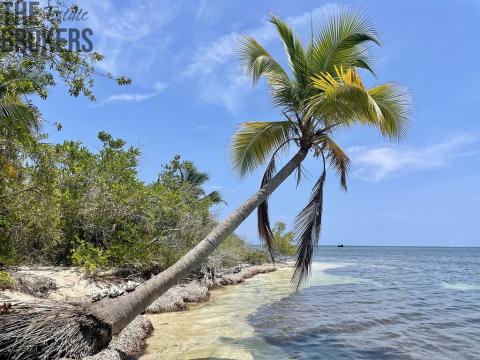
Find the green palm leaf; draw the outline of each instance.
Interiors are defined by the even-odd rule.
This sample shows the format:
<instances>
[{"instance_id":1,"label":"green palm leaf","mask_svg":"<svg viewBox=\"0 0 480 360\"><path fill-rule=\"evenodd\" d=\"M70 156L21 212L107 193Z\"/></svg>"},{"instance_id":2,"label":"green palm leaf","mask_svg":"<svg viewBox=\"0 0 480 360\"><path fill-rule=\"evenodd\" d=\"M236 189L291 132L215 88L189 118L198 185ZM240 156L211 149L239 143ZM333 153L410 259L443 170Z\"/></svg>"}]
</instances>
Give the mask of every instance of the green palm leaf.
<instances>
[{"instance_id":1,"label":"green palm leaf","mask_svg":"<svg viewBox=\"0 0 480 360\"><path fill-rule=\"evenodd\" d=\"M316 29L315 37L311 44L307 50L307 56L312 71L316 73L325 72L334 73L334 66L357 67L367 69L373 73L368 45L372 43L379 45L380 41L372 24L365 15L360 12L347 9L342 9L335 13L331 14L321 26Z\"/></svg>"},{"instance_id":2,"label":"green palm leaf","mask_svg":"<svg viewBox=\"0 0 480 360\"><path fill-rule=\"evenodd\" d=\"M313 84L320 92L309 100L309 111L316 116L320 116L327 123L340 123L344 125L352 125L360 123L373 126L379 129L383 135L393 138L399 138L406 130L408 126L408 120L410 99L404 89L392 83L387 83L367 90L353 67L345 71L341 68L335 68L336 73L335 77L328 73L323 73L312 78Z\"/></svg>"},{"instance_id":3,"label":"green palm leaf","mask_svg":"<svg viewBox=\"0 0 480 360\"><path fill-rule=\"evenodd\" d=\"M326 155L326 160L328 160L331 168L335 170L340 180L341 187L346 191L347 189L347 180L348 172L350 165L350 160L348 156L341 148L333 139L326 135L322 135L317 142L321 143L321 149Z\"/></svg>"},{"instance_id":4,"label":"green palm leaf","mask_svg":"<svg viewBox=\"0 0 480 360\"><path fill-rule=\"evenodd\" d=\"M382 133L398 140L400 138L405 135L406 132L410 123L409 119L410 115L411 98L406 89L398 84L389 82L375 87L368 90L369 95L377 105L383 116Z\"/></svg>"},{"instance_id":5,"label":"green palm leaf","mask_svg":"<svg viewBox=\"0 0 480 360\"><path fill-rule=\"evenodd\" d=\"M293 33L292 29L283 21L279 18L271 15L270 22L274 24L283 43L289 64L296 79L298 84L305 84L308 80L308 72L305 70L308 68L305 56L305 51L299 37Z\"/></svg>"},{"instance_id":6,"label":"green palm leaf","mask_svg":"<svg viewBox=\"0 0 480 360\"><path fill-rule=\"evenodd\" d=\"M288 110L294 109L299 105L299 100L296 91L295 86L290 79L284 70L273 58L256 40L251 37L243 37L239 43L238 51L241 64L247 75L251 77L255 85L262 76L266 78L271 90L271 97L274 104L282 107Z\"/></svg>"},{"instance_id":7,"label":"green palm leaf","mask_svg":"<svg viewBox=\"0 0 480 360\"><path fill-rule=\"evenodd\" d=\"M280 121L278 122L249 122L241 124L238 130L234 133L231 148L231 152L234 169L242 176L254 170L266 162L270 154L280 147L292 137L292 124L288 121Z\"/></svg>"},{"instance_id":8,"label":"green palm leaf","mask_svg":"<svg viewBox=\"0 0 480 360\"><path fill-rule=\"evenodd\" d=\"M0 102L0 121L4 122L5 126L17 127L19 126L26 129L38 131L40 127L40 123L37 118L29 107L23 104L17 103L10 103Z\"/></svg>"}]
</instances>

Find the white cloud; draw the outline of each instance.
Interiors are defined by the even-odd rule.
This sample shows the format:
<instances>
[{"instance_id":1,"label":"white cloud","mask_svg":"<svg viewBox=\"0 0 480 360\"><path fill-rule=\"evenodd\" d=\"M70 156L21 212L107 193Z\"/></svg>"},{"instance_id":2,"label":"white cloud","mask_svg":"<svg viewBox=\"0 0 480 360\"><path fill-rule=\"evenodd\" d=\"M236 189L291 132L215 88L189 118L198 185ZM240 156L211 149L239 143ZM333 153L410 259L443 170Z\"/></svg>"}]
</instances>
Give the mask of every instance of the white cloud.
<instances>
[{"instance_id":1,"label":"white cloud","mask_svg":"<svg viewBox=\"0 0 480 360\"><path fill-rule=\"evenodd\" d=\"M449 139L439 143L421 147L407 146L353 147L347 150L351 156L354 169L353 175L364 180L379 181L389 177L396 177L409 173L429 170L447 166L456 158L475 155L480 152L467 147L469 145L478 144L478 137L466 134L462 134L453 136Z\"/></svg>"},{"instance_id":2,"label":"white cloud","mask_svg":"<svg viewBox=\"0 0 480 360\"><path fill-rule=\"evenodd\" d=\"M145 93L133 93L113 94L98 103L98 106L102 106L109 103L116 102L140 102L148 100L156 97L165 90L169 86L165 83L160 81L155 83L151 92Z\"/></svg>"},{"instance_id":3,"label":"white cloud","mask_svg":"<svg viewBox=\"0 0 480 360\"><path fill-rule=\"evenodd\" d=\"M263 45L267 45L277 38L275 29L269 22L263 21L262 25L242 32L233 32L221 36L212 41L197 48L192 57L192 61L187 66L183 76L200 79L200 100L206 103L221 105L231 112L235 112L242 105L242 99L251 90L251 82L243 73L239 67L238 61L235 55L235 47L240 36L247 34L253 37ZM299 16L286 18L286 21L297 31L301 34L310 34L310 27L311 19L320 17L330 10L338 8L336 4L327 4L321 7L316 8Z\"/></svg>"},{"instance_id":4,"label":"white cloud","mask_svg":"<svg viewBox=\"0 0 480 360\"><path fill-rule=\"evenodd\" d=\"M226 108L230 113L236 113L241 105L241 98L251 90L251 81L239 71L234 70L230 73L226 73L224 78L220 80L220 79L211 78L207 81L202 82L202 89L199 95L200 101L206 103L214 105L220 105Z\"/></svg>"},{"instance_id":5,"label":"white cloud","mask_svg":"<svg viewBox=\"0 0 480 360\"><path fill-rule=\"evenodd\" d=\"M234 45L240 35L237 33L232 33L230 34L224 35L212 42L204 46L198 48L193 56L193 60L186 68L184 75L188 77L193 77L201 75L208 75L218 68L218 66L222 65L229 61L234 54Z\"/></svg>"}]
</instances>

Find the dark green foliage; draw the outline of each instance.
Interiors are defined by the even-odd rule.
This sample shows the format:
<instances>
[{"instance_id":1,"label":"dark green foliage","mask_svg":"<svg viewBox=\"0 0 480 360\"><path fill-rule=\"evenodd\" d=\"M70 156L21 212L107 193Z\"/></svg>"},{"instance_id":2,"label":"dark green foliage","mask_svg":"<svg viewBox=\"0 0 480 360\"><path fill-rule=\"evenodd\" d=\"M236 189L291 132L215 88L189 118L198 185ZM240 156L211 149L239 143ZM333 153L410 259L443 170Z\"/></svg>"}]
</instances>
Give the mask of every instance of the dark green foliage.
<instances>
[{"instance_id":1,"label":"dark green foliage","mask_svg":"<svg viewBox=\"0 0 480 360\"><path fill-rule=\"evenodd\" d=\"M98 136L102 146L95 154L78 142L69 141L56 145L44 143L41 137L30 136L28 142L14 142L17 161L14 175L0 179L0 263L36 262L79 266L89 273L99 268L115 266L145 268L170 266L189 250L212 229L215 223L209 211L215 199L205 195L202 185L209 176L198 171L192 162L181 162L178 156L162 171L158 181L147 185L138 178L137 167L141 153L137 147L127 147L125 141L101 131ZM243 261L248 248L240 239L234 237L223 246L224 255L220 264Z\"/></svg>"}]
</instances>

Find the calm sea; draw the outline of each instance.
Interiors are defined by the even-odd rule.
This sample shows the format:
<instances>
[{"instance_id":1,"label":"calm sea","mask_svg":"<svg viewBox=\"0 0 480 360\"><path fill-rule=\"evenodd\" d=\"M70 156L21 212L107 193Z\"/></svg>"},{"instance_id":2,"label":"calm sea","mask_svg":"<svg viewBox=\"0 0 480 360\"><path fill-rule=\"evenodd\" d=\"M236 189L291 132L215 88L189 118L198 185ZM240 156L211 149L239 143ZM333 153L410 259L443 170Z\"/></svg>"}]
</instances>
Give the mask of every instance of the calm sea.
<instances>
[{"instance_id":1,"label":"calm sea","mask_svg":"<svg viewBox=\"0 0 480 360\"><path fill-rule=\"evenodd\" d=\"M295 293L290 285L291 269L283 268L271 273L257 276L240 285L227 287L213 291L211 303L195 306L188 312L156 315L151 316L155 329L143 359L272 359L276 360L289 359L409 359L442 360L480 359L480 248L347 247L342 248L332 247L320 247L313 265L313 274L306 287Z\"/></svg>"},{"instance_id":2,"label":"calm sea","mask_svg":"<svg viewBox=\"0 0 480 360\"><path fill-rule=\"evenodd\" d=\"M261 307L247 319L258 335L271 345L282 349L288 358L297 359L480 359L480 248L357 247L319 247L316 263L329 264L334 268L315 270L310 286L299 292Z\"/></svg>"}]
</instances>

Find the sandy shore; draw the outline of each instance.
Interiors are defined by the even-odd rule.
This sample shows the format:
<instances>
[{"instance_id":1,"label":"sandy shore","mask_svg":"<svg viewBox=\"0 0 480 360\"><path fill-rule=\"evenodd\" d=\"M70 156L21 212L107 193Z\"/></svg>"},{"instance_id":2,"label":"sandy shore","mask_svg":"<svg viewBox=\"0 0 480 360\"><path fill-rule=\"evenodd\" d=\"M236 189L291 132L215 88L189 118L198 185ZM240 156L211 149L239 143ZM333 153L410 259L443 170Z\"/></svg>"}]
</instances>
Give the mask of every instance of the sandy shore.
<instances>
[{"instance_id":1,"label":"sandy shore","mask_svg":"<svg viewBox=\"0 0 480 360\"><path fill-rule=\"evenodd\" d=\"M114 277L104 277L94 280L84 277L78 269L70 268L40 267L36 268L20 268L10 273L17 283L14 290L0 291L0 303L32 303L40 300L49 301L92 302L92 293L107 289L113 284L121 288L131 279ZM154 314L187 310L187 303L200 303L208 301L210 297L210 290L230 285L238 284L258 274L268 273L276 270L276 266L270 265L242 265L233 270L228 271L212 279L195 280L174 286L147 308L146 314ZM148 338L154 329L151 321L146 315L140 315L119 334L113 338L108 348L96 355L85 358L91 360L119 360L136 358L143 353Z\"/></svg>"}]
</instances>

